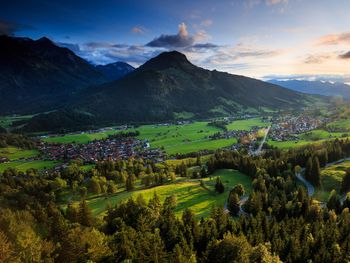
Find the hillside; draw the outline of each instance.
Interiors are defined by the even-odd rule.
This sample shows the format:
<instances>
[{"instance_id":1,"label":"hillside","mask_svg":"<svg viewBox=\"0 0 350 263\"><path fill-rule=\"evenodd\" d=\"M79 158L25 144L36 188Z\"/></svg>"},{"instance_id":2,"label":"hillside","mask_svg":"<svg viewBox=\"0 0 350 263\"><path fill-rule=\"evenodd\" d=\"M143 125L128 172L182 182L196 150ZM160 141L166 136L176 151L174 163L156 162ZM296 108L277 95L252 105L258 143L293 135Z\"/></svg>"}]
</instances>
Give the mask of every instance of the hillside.
<instances>
[{"instance_id":1,"label":"hillside","mask_svg":"<svg viewBox=\"0 0 350 263\"><path fill-rule=\"evenodd\" d=\"M75 116L79 115L89 120L88 124L107 122L119 123L124 122L148 122L172 120L176 114L185 113L197 118L204 118L250 112L257 113L263 108L277 110L297 107L299 108L307 104L307 96L275 85L251 78L215 71L206 70L191 64L183 54L175 51L171 52L165 52L152 59L122 79L85 90L77 96L76 102L65 111L63 115ZM50 120L50 129L68 128L62 124L73 122L64 118L57 112L53 114L55 119L60 119L59 123L53 123L50 114L36 117L30 122L25 129L37 131L46 118Z\"/></svg>"},{"instance_id":2,"label":"hillside","mask_svg":"<svg viewBox=\"0 0 350 263\"><path fill-rule=\"evenodd\" d=\"M76 56L73 52L66 48L59 47L47 38L42 38L38 40L32 40L28 38L11 37L3 35L0 38L0 114L25 113L33 113L55 109L64 105L75 94L80 90L89 86L100 84L108 80L107 78L86 61L80 57Z\"/></svg>"},{"instance_id":3,"label":"hillside","mask_svg":"<svg viewBox=\"0 0 350 263\"><path fill-rule=\"evenodd\" d=\"M119 62L112 63L104 65L98 65L97 64L96 69L100 72L111 81L120 79L121 78L133 71L135 70L135 68L128 64L124 62Z\"/></svg>"},{"instance_id":4,"label":"hillside","mask_svg":"<svg viewBox=\"0 0 350 263\"><path fill-rule=\"evenodd\" d=\"M327 96L338 96L342 97L346 99L350 99L350 86L346 84L342 83L337 83L318 81L295 80L287 80L283 81L277 80L269 80L268 82L287 88L300 92L311 94L315 94Z\"/></svg>"}]
</instances>

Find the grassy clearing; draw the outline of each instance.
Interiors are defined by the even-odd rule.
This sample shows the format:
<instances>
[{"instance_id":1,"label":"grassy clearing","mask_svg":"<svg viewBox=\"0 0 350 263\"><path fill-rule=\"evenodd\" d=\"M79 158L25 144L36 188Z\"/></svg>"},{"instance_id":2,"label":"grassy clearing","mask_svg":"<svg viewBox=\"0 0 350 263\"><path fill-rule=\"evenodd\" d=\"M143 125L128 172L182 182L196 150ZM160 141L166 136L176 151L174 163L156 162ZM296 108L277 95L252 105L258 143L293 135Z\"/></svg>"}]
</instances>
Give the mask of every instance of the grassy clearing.
<instances>
[{"instance_id":1,"label":"grassy clearing","mask_svg":"<svg viewBox=\"0 0 350 263\"><path fill-rule=\"evenodd\" d=\"M341 119L343 120L338 120L330 123L326 126L331 127L336 129L339 130L349 131L350 129L350 119Z\"/></svg>"},{"instance_id":2,"label":"grassy clearing","mask_svg":"<svg viewBox=\"0 0 350 263\"><path fill-rule=\"evenodd\" d=\"M183 163L187 165L192 165L196 163L197 158L193 157L193 158L174 159L169 159L164 162L168 165L176 166L179 165ZM211 156L212 155L205 155L200 157L201 162L204 163L208 161Z\"/></svg>"},{"instance_id":3,"label":"grassy clearing","mask_svg":"<svg viewBox=\"0 0 350 263\"><path fill-rule=\"evenodd\" d=\"M55 161L48 161L36 160L34 161L16 161L5 163L1 163L0 166L0 172L2 172L6 170L8 168L15 168L19 171L25 172L27 170L31 168L33 168L38 170L49 169L59 164L59 162Z\"/></svg>"},{"instance_id":4,"label":"grassy clearing","mask_svg":"<svg viewBox=\"0 0 350 263\"><path fill-rule=\"evenodd\" d=\"M10 160L13 160L26 159L35 157L40 153L36 150L25 150L20 148L9 146L11 147L1 148L0 149L0 157L6 157Z\"/></svg>"},{"instance_id":5,"label":"grassy clearing","mask_svg":"<svg viewBox=\"0 0 350 263\"><path fill-rule=\"evenodd\" d=\"M350 168L350 161L344 161L344 162L330 166L321 170L321 181L322 187L316 190L315 194L315 198L318 200L323 201L327 201L330 193L334 188L339 194L342 180L345 175L346 171L346 170Z\"/></svg>"},{"instance_id":6,"label":"grassy clearing","mask_svg":"<svg viewBox=\"0 0 350 263\"><path fill-rule=\"evenodd\" d=\"M301 138L297 141L281 141L283 142L269 140L266 142L270 145L281 149L285 149L299 147L304 146L310 144L321 143L327 140L331 140L337 138L345 138L349 136L349 134L341 132L330 132L323 130L315 130L301 134L297 137Z\"/></svg>"},{"instance_id":7,"label":"grassy clearing","mask_svg":"<svg viewBox=\"0 0 350 263\"><path fill-rule=\"evenodd\" d=\"M238 120L233 122L228 125L227 124L227 129L230 130L251 130L252 127L257 126L262 127L266 127L271 123L264 122L259 118L253 118L249 119L243 120Z\"/></svg>"},{"instance_id":8,"label":"grassy clearing","mask_svg":"<svg viewBox=\"0 0 350 263\"><path fill-rule=\"evenodd\" d=\"M151 147L163 147L168 154L174 154L178 153L182 154L204 150L212 150L232 145L237 142L235 138L218 140L211 140L206 137L220 131L220 129L212 126L208 126L206 122L195 122L187 125L173 125L167 126L147 125L136 128L140 133L139 139L147 139L150 141Z\"/></svg>"},{"instance_id":9,"label":"grassy clearing","mask_svg":"<svg viewBox=\"0 0 350 263\"><path fill-rule=\"evenodd\" d=\"M244 185L247 193L250 193L252 189L251 183L251 179L247 176L235 170L223 169L225 170L219 170L209 178L202 179L208 189L203 188L200 184L199 180L178 180L177 182L148 189L136 190L132 192L123 191L113 195L114 196L100 197L88 200L88 203L95 215L102 215L108 204L113 205L126 200L130 197L136 197L141 194L146 200L152 198L155 192L158 194L162 202L164 201L167 196L176 195L178 204L175 211L178 216L181 215L184 209L189 208L194 211L194 212L198 218L208 216L212 207L215 205L223 206L228 196L229 191L237 184L240 183ZM220 176L225 186L225 192L222 194L215 193L214 188L216 176Z\"/></svg>"},{"instance_id":10,"label":"grassy clearing","mask_svg":"<svg viewBox=\"0 0 350 263\"><path fill-rule=\"evenodd\" d=\"M106 138L110 135L118 133L120 131L113 130L109 131L108 131L96 133L86 133L84 132L80 134L70 134L61 136L45 138L44 137L43 141L51 143L77 143L84 144L90 142L94 140L98 140Z\"/></svg>"}]
</instances>

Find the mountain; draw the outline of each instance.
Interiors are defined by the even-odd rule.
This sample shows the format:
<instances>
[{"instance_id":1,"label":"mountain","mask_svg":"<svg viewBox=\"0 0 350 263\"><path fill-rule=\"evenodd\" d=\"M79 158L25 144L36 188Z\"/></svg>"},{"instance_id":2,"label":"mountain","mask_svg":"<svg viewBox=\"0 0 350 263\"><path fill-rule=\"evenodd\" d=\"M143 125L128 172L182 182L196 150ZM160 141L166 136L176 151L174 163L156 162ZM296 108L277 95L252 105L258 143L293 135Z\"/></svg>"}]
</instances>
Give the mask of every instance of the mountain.
<instances>
[{"instance_id":1,"label":"mountain","mask_svg":"<svg viewBox=\"0 0 350 263\"><path fill-rule=\"evenodd\" d=\"M121 78L135 70L135 68L128 64L123 62L114 62L116 63L112 63L105 65L98 65L97 64L96 69L100 72L107 78L111 81L120 79Z\"/></svg>"},{"instance_id":2,"label":"mountain","mask_svg":"<svg viewBox=\"0 0 350 263\"><path fill-rule=\"evenodd\" d=\"M269 80L268 82L287 88L300 92L311 94L317 94L327 96L338 96L342 97L346 99L350 99L350 85L342 83L336 83L321 81L316 81L296 80Z\"/></svg>"},{"instance_id":3,"label":"mountain","mask_svg":"<svg viewBox=\"0 0 350 263\"><path fill-rule=\"evenodd\" d=\"M66 48L59 47L46 37L36 40L25 38L12 37L1 35L0 38L0 114L25 113L33 113L55 109L64 105L70 100L72 96L81 90L89 86L96 85L106 82L108 79L85 60L75 55L73 52Z\"/></svg>"},{"instance_id":4,"label":"mountain","mask_svg":"<svg viewBox=\"0 0 350 263\"><path fill-rule=\"evenodd\" d=\"M307 104L310 97L301 93L286 89L276 85L247 77L203 69L194 65L187 60L186 56L178 52L165 52L148 61L143 65L121 79L82 91L77 98L75 103L63 111L34 117L26 126L25 130L39 130L45 128L40 124L45 122L45 118L50 120L50 129L73 128L68 125L76 117L87 120L86 125L106 123L137 122L152 122L172 120L178 115L185 113L198 118L206 118L216 116L231 115L250 112L255 113L264 109L270 109L277 110L281 109L300 108ZM59 120L55 124L52 119Z\"/></svg>"}]
</instances>

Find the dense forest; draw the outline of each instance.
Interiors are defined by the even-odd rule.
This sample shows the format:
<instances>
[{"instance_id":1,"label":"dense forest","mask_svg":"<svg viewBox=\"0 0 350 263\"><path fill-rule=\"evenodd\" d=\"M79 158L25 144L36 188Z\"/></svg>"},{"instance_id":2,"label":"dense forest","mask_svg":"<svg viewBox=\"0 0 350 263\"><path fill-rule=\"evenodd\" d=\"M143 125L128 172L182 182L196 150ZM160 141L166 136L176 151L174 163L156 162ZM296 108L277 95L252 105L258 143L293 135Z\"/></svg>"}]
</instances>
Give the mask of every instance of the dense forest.
<instances>
[{"instance_id":1,"label":"dense forest","mask_svg":"<svg viewBox=\"0 0 350 263\"><path fill-rule=\"evenodd\" d=\"M77 162L71 164L59 172L40 173L33 169L23 173L9 168L0 177L1 212L0 217L0 262L121 262L131 260L135 262L348 262L350 258L350 198L349 194L342 203L337 193L333 193L325 206L313 201L307 194L304 188L297 184L294 171L298 166L307 167L311 159L310 176L317 179L317 167L334 160L338 160L350 154L350 140L336 140L331 143L286 151L274 149L269 150L262 156L256 157L250 156L243 151L217 151L205 165L199 158L195 164L201 166L201 172L196 175L189 173L187 165L183 163L177 166L158 165L151 161L137 160L104 161L97 164L95 168L89 171L82 170ZM104 217L95 218L85 199L88 192L110 194L118 187L123 187L127 191L133 191L135 180L140 179L144 185L151 187L169 182L178 176L191 176L205 177L222 168L237 169L253 178L253 190L243 208L246 215L237 217L239 198L245 190L238 186L231 190L228 200L229 213L222 207L213 207L209 218L197 218L193 212L187 208L179 218L173 213L178 201L175 196L170 196L162 203L157 193L147 202L142 196L108 207ZM81 196L80 205L74 205L63 198L63 192L69 190ZM215 187L220 191L220 179ZM349 190L344 182L344 193Z\"/></svg>"}]
</instances>

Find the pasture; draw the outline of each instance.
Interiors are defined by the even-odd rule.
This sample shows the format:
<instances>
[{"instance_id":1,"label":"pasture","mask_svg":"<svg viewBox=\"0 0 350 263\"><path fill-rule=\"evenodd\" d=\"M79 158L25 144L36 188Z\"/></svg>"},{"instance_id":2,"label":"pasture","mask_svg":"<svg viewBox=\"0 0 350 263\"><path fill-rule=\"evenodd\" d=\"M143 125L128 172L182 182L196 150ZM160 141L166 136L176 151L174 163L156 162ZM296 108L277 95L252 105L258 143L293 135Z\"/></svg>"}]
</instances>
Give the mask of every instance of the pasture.
<instances>
[{"instance_id":1,"label":"pasture","mask_svg":"<svg viewBox=\"0 0 350 263\"><path fill-rule=\"evenodd\" d=\"M35 160L33 161L14 161L0 164L0 172L2 172L6 170L8 168L15 168L19 171L24 172L31 168L37 169L38 170L49 169L59 164L59 162L55 161L47 161L39 160Z\"/></svg>"},{"instance_id":2,"label":"pasture","mask_svg":"<svg viewBox=\"0 0 350 263\"><path fill-rule=\"evenodd\" d=\"M315 194L315 198L320 201L327 201L330 193L333 189L337 191L338 195L340 193L340 189L342 180L345 175L347 169L350 169L350 161L344 161L344 162L337 164L332 165L321 170L321 184L322 186L318 189L316 190Z\"/></svg>"},{"instance_id":3,"label":"pasture","mask_svg":"<svg viewBox=\"0 0 350 263\"><path fill-rule=\"evenodd\" d=\"M27 159L35 157L40 153L36 150L25 150L17 147L9 146L10 147L0 148L0 157L5 157L12 161L12 160Z\"/></svg>"},{"instance_id":4,"label":"pasture","mask_svg":"<svg viewBox=\"0 0 350 263\"><path fill-rule=\"evenodd\" d=\"M108 205L114 205L120 202L125 201L130 197L134 198L141 194L145 200L151 199L156 192L162 203L167 196L175 195L177 199L177 206L174 212L179 216L181 215L184 209L189 208L195 213L198 218L209 216L212 206L223 206L228 196L229 191L236 185L240 183L244 186L247 194L251 193L252 187L251 183L251 178L235 170L223 169L215 172L211 177L203 179L204 185L206 187L201 186L199 179L188 179L180 178L175 182L164 185L146 189L139 188L131 192L124 191L108 196L97 197L88 199L88 204L95 215L102 215ZM225 192L221 194L216 193L214 189L216 176L220 176L222 181L225 186Z\"/></svg>"}]
</instances>

